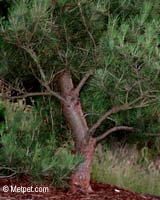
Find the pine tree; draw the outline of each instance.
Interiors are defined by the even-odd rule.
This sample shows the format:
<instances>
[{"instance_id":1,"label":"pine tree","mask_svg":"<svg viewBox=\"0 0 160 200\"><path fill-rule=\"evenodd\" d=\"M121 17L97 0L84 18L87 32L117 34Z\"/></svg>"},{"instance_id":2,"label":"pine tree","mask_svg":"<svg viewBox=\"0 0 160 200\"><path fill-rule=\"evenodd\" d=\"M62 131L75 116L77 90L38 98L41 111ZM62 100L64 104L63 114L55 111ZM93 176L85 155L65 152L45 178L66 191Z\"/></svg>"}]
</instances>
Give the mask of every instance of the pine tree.
<instances>
[{"instance_id":1,"label":"pine tree","mask_svg":"<svg viewBox=\"0 0 160 200\"><path fill-rule=\"evenodd\" d=\"M72 132L76 153L82 155L84 160L76 169L71 178L72 191L78 191L89 192L93 190L90 185L91 167L96 144L113 132L120 131L133 131L135 127L126 126L116 123L110 128L97 136L96 133L101 124L111 116L117 113L133 109L143 108L152 104L157 104L158 100L160 85L158 80L159 76L159 29L160 25L159 18L159 1L150 2L145 0L141 1L120 1L116 0L114 1L60 0L56 1L46 0L20 0L13 3L8 16L8 21L1 19L0 35L1 35L0 75L19 91L19 95L15 97L8 97L3 93L2 98L24 98L38 96L49 96L57 99L61 105L63 114ZM80 92L83 91L84 101L84 106L88 107L95 102L99 105L99 109L102 114L97 120L91 124L85 117L81 102ZM23 82L31 79L37 79L41 87L35 92L27 92L22 89ZM87 93L85 93L85 89L84 85L86 85Z\"/></svg>"}]
</instances>

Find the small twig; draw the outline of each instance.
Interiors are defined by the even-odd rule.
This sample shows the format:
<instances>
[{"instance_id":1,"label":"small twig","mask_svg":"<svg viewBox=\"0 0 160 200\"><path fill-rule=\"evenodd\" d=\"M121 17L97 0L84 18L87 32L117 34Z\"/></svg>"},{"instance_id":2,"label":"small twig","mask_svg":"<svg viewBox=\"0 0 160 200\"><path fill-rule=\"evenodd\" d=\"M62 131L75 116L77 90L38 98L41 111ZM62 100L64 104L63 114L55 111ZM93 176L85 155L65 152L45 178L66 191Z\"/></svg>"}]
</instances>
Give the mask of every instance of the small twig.
<instances>
[{"instance_id":1,"label":"small twig","mask_svg":"<svg viewBox=\"0 0 160 200\"><path fill-rule=\"evenodd\" d=\"M38 60L38 57L37 57L35 52L31 49L29 48L23 47L24 50L29 54L36 64L38 69L41 76L41 80L42 79L41 81L38 77L38 80L42 86L46 88L48 93L50 93L50 96L54 96L58 99L63 102L67 102L66 101L59 93L52 91L52 90L48 84L48 82L46 78L46 76ZM35 78L37 78L36 76Z\"/></svg>"},{"instance_id":2,"label":"small twig","mask_svg":"<svg viewBox=\"0 0 160 200\"><path fill-rule=\"evenodd\" d=\"M98 142L106 137L110 134L114 132L115 132L122 130L127 131L131 131L135 130L131 127L123 126L117 126L119 127L114 127L108 130L104 133L101 135L96 137L96 142Z\"/></svg>"},{"instance_id":3,"label":"small twig","mask_svg":"<svg viewBox=\"0 0 160 200\"><path fill-rule=\"evenodd\" d=\"M96 44L94 39L93 36L89 30L89 29L86 22L82 9L80 1L78 1L78 5L82 19L84 25L88 34L92 41L95 49L96 49Z\"/></svg>"},{"instance_id":4,"label":"small twig","mask_svg":"<svg viewBox=\"0 0 160 200\"><path fill-rule=\"evenodd\" d=\"M152 136L156 137L160 137L160 133L156 133L158 134L154 133L156 134L152 133L146 134L148 133L144 134L148 137L152 137Z\"/></svg>"},{"instance_id":5,"label":"small twig","mask_svg":"<svg viewBox=\"0 0 160 200\"><path fill-rule=\"evenodd\" d=\"M84 117L96 115L96 116L100 116L100 114L98 113L94 113L90 112L88 113L84 113Z\"/></svg>"},{"instance_id":6,"label":"small twig","mask_svg":"<svg viewBox=\"0 0 160 200\"><path fill-rule=\"evenodd\" d=\"M2 81L3 87L1 89L1 92L0 93L4 94L3 93L3 88L4 86L6 88L7 87L9 89L7 90L11 92L12 90L17 92L20 93L24 93L24 89L21 89L17 87L13 86L8 82L7 82L1 78L0 79L0 85ZM4 93L5 93L5 92L4 91Z\"/></svg>"},{"instance_id":7,"label":"small twig","mask_svg":"<svg viewBox=\"0 0 160 200\"><path fill-rule=\"evenodd\" d=\"M14 170L8 167L0 167L0 170L8 170L14 172L10 175L5 175L7 176L3 175L5 176L0 176L0 179L8 178L12 177L18 173Z\"/></svg>"},{"instance_id":8,"label":"small twig","mask_svg":"<svg viewBox=\"0 0 160 200\"><path fill-rule=\"evenodd\" d=\"M18 173L15 172L10 175L6 176L0 176L0 179L10 178L16 175Z\"/></svg>"},{"instance_id":9,"label":"small twig","mask_svg":"<svg viewBox=\"0 0 160 200\"><path fill-rule=\"evenodd\" d=\"M87 73L86 73L79 83L77 87L76 87L74 91L75 91L75 93L79 95L80 91L88 79L92 74L94 72L90 71Z\"/></svg>"}]
</instances>

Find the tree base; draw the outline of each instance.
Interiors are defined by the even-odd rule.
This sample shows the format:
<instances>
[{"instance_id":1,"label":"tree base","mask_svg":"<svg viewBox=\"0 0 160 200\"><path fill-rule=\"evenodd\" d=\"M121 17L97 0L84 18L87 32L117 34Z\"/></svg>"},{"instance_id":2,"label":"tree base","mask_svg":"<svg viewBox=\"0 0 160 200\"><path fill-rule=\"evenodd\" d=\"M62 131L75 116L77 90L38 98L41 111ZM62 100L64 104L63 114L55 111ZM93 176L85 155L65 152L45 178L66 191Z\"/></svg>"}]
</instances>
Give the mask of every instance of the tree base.
<instances>
[{"instance_id":1,"label":"tree base","mask_svg":"<svg viewBox=\"0 0 160 200\"><path fill-rule=\"evenodd\" d=\"M81 163L79 165L75 171L72 175L71 180L71 189L73 193L77 192L86 193L92 193L93 191L90 184L91 176L91 169L93 157L95 149L96 140L95 139L91 137L88 142L88 143L81 151L81 153L84 159L85 160Z\"/></svg>"},{"instance_id":2,"label":"tree base","mask_svg":"<svg viewBox=\"0 0 160 200\"><path fill-rule=\"evenodd\" d=\"M90 184L88 187L87 187L76 185L72 185L71 187L71 191L74 195L74 193L79 193L86 194L93 193L94 192Z\"/></svg>"}]
</instances>

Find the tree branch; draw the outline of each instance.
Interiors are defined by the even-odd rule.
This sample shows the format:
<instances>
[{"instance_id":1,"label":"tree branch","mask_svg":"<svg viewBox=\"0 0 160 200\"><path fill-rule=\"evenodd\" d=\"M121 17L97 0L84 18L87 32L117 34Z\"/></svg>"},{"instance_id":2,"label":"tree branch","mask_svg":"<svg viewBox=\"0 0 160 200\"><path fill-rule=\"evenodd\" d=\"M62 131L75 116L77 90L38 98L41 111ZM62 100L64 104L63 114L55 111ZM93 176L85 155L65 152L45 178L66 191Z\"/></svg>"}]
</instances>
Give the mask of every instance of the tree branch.
<instances>
[{"instance_id":1,"label":"tree branch","mask_svg":"<svg viewBox=\"0 0 160 200\"><path fill-rule=\"evenodd\" d=\"M153 102L154 102L155 96L148 96L149 92L147 90L143 95L138 97L132 101L119 106L114 106L108 111L98 119L96 123L90 128L89 132L92 136L94 134L96 130L101 124L104 120L105 120L111 115L115 113L117 113L121 111L128 110L136 108L141 108L149 106L150 103ZM149 102L146 101L145 97L151 98L152 100L151 102L147 101Z\"/></svg>"},{"instance_id":2,"label":"tree branch","mask_svg":"<svg viewBox=\"0 0 160 200\"><path fill-rule=\"evenodd\" d=\"M89 132L92 136L94 134L96 130L101 124L101 123L111 115L114 113L118 113L117 112L129 109L129 105L127 104L125 104L121 106L115 106L111 109L108 111L98 119L96 123L90 128Z\"/></svg>"},{"instance_id":3,"label":"tree branch","mask_svg":"<svg viewBox=\"0 0 160 200\"><path fill-rule=\"evenodd\" d=\"M160 133L154 133L156 134L152 133L146 133L146 137L160 137Z\"/></svg>"},{"instance_id":4,"label":"tree branch","mask_svg":"<svg viewBox=\"0 0 160 200\"><path fill-rule=\"evenodd\" d=\"M50 92L41 92L27 93L22 95L16 96L11 97L13 96L11 96L0 94L0 98L1 97L4 99L13 99L11 100L17 99L21 99L29 97L38 96L52 96L56 97L60 100L65 102L66 100L62 97L59 95L59 93L52 91Z\"/></svg>"},{"instance_id":5,"label":"tree branch","mask_svg":"<svg viewBox=\"0 0 160 200\"><path fill-rule=\"evenodd\" d=\"M4 176L0 176L0 179L9 178L14 176L18 173L16 171L8 167L0 167L0 170L8 170L14 173L10 174L12 175L5 176L4 174Z\"/></svg>"},{"instance_id":6,"label":"tree branch","mask_svg":"<svg viewBox=\"0 0 160 200\"><path fill-rule=\"evenodd\" d=\"M80 1L78 1L78 5L80 12L81 17L85 28L86 28L86 31L91 39L93 43L95 50L96 48L96 44L94 39L93 36L89 30L89 29L87 25L86 20L83 13Z\"/></svg>"},{"instance_id":7,"label":"tree branch","mask_svg":"<svg viewBox=\"0 0 160 200\"><path fill-rule=\"evenodd\" d=\"M101 135L96 137L96 142L98 142L106 137L110 134L114 132L122 130L127 131L131 131L135 130L131 127L125 126L116 126L118 127L114 127L108 130L104 133Z\"/></svg>"},{"instance_id":8,"label":"tree branch","mask_svg":"<svg viewBox=\"0 0 160 200\"><path fill-rule=\"evenodd\" d=\"M64 103L67 101L58 93L53 91L52 91L47 81L46 75L45 74L39 62L38 58L36 54L33 50L34 49L26 48L28 47L23 47L24 50L29 54L36 64L38 69L41 76L41 79L37 78L37 77L33 72L33 74L38 81L39 81L42 86L46 88L48 93L50 93L50 96L54 96L58 99Z\"/></svg>"},{"instance_id":9,"label":"tree branch","mask_svg":"<svg viewBox=\"0 0 160 200\"><path fill-rule=\"evenodd\" d=\"M77 87L76 87L74 91L76 95L77 93L79 96L80 91L88 79L92 74L94 72L90 71L87 73L86 73L79 83Z\"/></svg>"}]
</instances>

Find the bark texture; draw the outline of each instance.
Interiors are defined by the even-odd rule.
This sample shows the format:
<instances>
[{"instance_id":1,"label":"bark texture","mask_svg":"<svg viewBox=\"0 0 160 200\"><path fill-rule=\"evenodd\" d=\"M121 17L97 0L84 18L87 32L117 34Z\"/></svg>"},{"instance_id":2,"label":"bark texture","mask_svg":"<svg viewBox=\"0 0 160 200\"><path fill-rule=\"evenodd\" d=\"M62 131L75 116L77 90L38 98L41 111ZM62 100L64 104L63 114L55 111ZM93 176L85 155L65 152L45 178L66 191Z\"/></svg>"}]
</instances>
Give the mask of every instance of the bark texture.
<instances>
[{"instance_id":1,"label":"bark texture","mask_svg":"<svg viewBox=\"0 0 160 200\"><path fill-rule=\"evenodd\" d=\"M79 94L77 94L76 90L74 87L72 79L69 71L66 71L61 74L59 80L61 92L61 96L66 100L62 102L61 101L62 105L63 113L72 130L73 138L75 142L75 146L76 152L77 154L81 154L83 157L84 161L80 164L72 175L71 180L71 188L73 192L81 191L84 192L91 192L92 190L90 185L91 167L95 148L95 144L96 140L92 137L88 137L88 128L86 120L83 114L83 112L79 98Z\"/></svg>"},{"instance_id":2,"label":"bark texture","mask_svg":"<svg viewBox=\"0 0 160 200\"><path fill-rule=\"evenodd\" d=\"M81 154L83 155L84 160L78 167L75 172L75 173L72 174L72 182L71 180L72 190L74 192L79 192L88 193L93 192L93 191L90 185L91 174L92 164L95 148L96 143L94 138L91 137L89 140L88 145L87 143L86 147L81 150Z\"/></svg>"}]
</instances>

